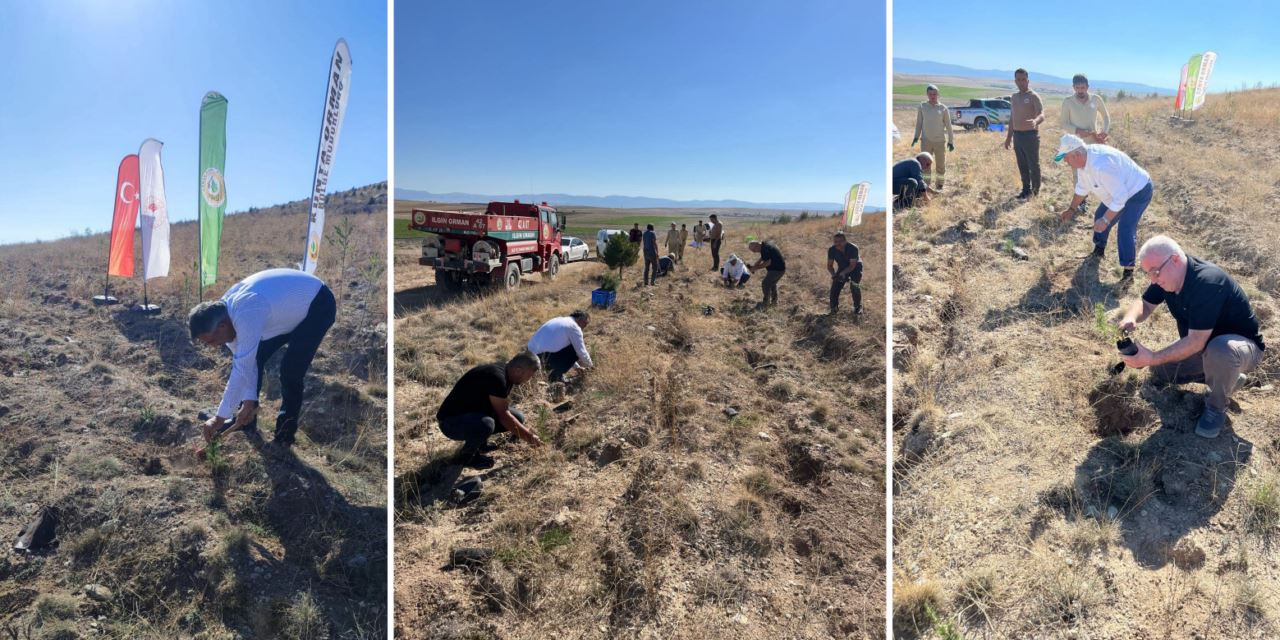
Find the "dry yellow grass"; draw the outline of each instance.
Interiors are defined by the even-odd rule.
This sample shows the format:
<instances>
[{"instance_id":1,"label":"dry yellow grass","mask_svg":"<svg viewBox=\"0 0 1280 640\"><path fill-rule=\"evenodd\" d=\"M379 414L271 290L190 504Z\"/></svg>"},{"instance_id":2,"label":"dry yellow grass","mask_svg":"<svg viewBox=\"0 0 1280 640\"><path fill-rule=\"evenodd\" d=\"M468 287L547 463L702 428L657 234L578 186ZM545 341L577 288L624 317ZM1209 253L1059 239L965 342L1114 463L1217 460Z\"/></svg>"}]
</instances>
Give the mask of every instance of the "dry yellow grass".
<instances>
[{"instance_id":1,"label":"dry yellow grass","mask_svg":"<svg viewBox=\"0 0 1280 640\"><path fill-rule=\"evenodd\" d=\"M1086 215L1061 228L1054 213L1070 202L1070 169L1051 161L1061 132L1051 123L1041 134L1041 197L1024 204L1011 200L1020 187L1014 155L1000 147L1004 134L958 134L956 152L948 156L947 192L940 200L895 219L895 490L894 515L895 583L935 582L942 590L940 616L959 625L966 637L1274 637L1279 628L1273 616L1279 563L1269 545L1273 532L1249 532L1249 515L1266 511L1272 498L1254 477L1275 477L1278 456L1270 429L1280 418L1280 405L1271 386L1280 362L1269 354L1231 413L1233 427L1212 442L1191 435L1203 386L1158 388L1146 383L1147 372L1127 372L1130 382L1102 387L1115 350L1094 326L1095 304L1113 319L1146 283L1120 288L1114 239L1096 269L1077 259L1091 249ZM1280 167L1269 161L1280 138L1280 90L1214 95L1192 125L1173 123L1169 99L1113 102L1112 142L1151 172L1156 194L1139 227L1139 243L1158 232L1177 238L1188 251L1223 266L1249 293L1270 336L1280 278L1275 249L1280 227L1269 211L1279 196ZM1137 334L1146 345L1163 346L1177 338L1172 320L1162 311ZM975 606L973 570L990 571L992 606ZM1031 260L1015 260L1007 250L1013 245L1026 249ZM895 144L895 159L911 154L905 142ZM1057 122L1057 100L1046 108L1049 123ZM909 113L897 112L897 126L911 125ZM1127 414L1126 425L1109 423Z\"/></svg>"},{"instance_id":2,"label":"dry yellow grass","mask_svg":"<svg viewBox=\"0 0 1280 640\"><path fill-rule=\"evenodd\" d=\"M687 250L685 265L652 289L639 289L640 270L628 269L615 311L594 310L585 338L598 365L571 393L575 406L569 413L544 413L550 447L536 452L509 442L496 453L499 466L486 474L486 498L476 506L453 510L440 503L457 473L441 464L458 446L441 435L433 417L443 395L469 366L512 356L544 320L585 306L603 268L596 263L569 266L553 284L536 279L514 292L459 299L435 298L430 275L412 263L413 244L398 247L396 340L397 634L403 638L504 636L509 638L718 637L874 638L883 636L883 526L884 314L883 217L874 216L854 234L869 260L864 279L866 315L855 324L847 308L835 322L827 318L825 256L833 219L730 229L724 253L746 254L743 235L777 237L789 263L776 312L752 312L760 289L726 290L713 282L708 251ZM498 558L485 573L441 572L451 547L495 547ZM517 391L517 404L536 422L548 390L535 384Z\"/></svg>"}]
</instances>

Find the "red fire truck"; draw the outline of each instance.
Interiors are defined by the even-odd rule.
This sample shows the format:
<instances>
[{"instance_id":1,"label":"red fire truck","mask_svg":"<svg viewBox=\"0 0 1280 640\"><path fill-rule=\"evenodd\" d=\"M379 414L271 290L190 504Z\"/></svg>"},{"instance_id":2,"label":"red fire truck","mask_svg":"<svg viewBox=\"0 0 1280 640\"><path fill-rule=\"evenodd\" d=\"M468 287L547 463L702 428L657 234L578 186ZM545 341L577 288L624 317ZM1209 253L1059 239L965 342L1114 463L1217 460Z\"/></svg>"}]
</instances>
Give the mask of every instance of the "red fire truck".
<instances>
[{"instance_id":1,"label":"red fire truck","mask_svg":"<svg viewBox=\"0 0 1280 640\"><path fill-rule=\"evenodd\" d=\"M548 278L554 278L561 262L561 237L566 219L544 202L540 205L517 201L511 202L489 202L484 212L459 212L413 209L409 228L433 234L424 239L419 264L435 268L436 283L452 290L461 289L465 284L502 286L510 290L518 286L522 275L541 273Z\"/></svg>"}]
</instances>

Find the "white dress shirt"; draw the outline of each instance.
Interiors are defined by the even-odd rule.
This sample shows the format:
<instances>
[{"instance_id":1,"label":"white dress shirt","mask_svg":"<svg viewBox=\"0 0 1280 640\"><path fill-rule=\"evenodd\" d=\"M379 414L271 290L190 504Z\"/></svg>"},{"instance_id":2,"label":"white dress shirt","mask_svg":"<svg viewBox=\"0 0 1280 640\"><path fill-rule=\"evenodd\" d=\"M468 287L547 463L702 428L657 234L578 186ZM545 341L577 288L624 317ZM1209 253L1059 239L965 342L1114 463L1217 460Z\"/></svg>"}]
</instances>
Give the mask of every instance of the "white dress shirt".
<instances>
[{"instance_id":1,"label":"white dress shirt","mask_svg":"<svg viewBox=\"0 0 1280 640\"><path fill-rule=\"evenodd\" d=\"M292 332L303 320L323 282L314 276L294 269L271 269L254 274L229 288L222 298L237 336L226 345L233 355L232 368L217 415L229 420L240 402L257 400L258 369L256 360L258 348L261 341Z\"/></svg>"},{"instance_id":2,"label":"white dress shirt","mask_svg":"<svg viewBox=\"0 0 1280 640\"><path fill-rule=\"evenodd\" d=\"M1121 211L1127 201L1135 194L1151 182L1149 174L1124 153L1112 147L1102 144L1086 145L1087 158L1085 166L1079 170L1075 191L1077 196L1085 196L1092 192L1112 211Z\"/></svg>"},{"instance_id":3,"label":"white dress shirt","mask_svg":"<svg viewBox=\"0 0 1280 640\"><path fill-rule=\"evenodd\" d=\"M594 366L584 342L582 329L572 317L565 316L551 319L541 326L530 339L527 346L529 351L535 354L554 353L572 345L576 352L581 363L588 367Z\"/></svg>"}]
</instances>

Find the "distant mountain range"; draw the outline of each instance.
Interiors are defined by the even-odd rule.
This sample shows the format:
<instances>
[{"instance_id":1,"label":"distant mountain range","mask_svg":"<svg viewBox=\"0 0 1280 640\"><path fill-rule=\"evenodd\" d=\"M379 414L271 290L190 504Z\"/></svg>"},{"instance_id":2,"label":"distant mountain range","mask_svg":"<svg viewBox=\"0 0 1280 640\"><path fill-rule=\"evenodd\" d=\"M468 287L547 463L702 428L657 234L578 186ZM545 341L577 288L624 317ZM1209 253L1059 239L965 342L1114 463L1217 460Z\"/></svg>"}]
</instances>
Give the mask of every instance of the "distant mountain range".
<instances>
[{"instance_id":1,"label":"distant mountain range","mask_svg":"<svg viewBox=\"0 0 1280 640\"><path fill-rule=\"evenodd\" d=\"M555 206L575 205L608 208L636 208L749 209L838 211L843 208L843 203L829 202L759 203L736 200L678 200L637 196L587 196L552 193L544 194L516 194L488 195L464 193L434 193L425 191L395 188L395 197L399 199L453 203L486 203L492 201L511 201L517 199L527 202L547 202Z\"/></svg>"},{"instance_id":2,"label":"distant mountain range","mask_svg":"<svg viewBox=\"0 0 1280 640\"><path fill-rule=\"evenodd\" d=\"M996 78L1012 82L1013 70L977 69L965 66L895 57L893 61L893 73L898 74L948 76L979 78ZM1130 93L1145 94L1156 93L1160 95L1176 95L1176 88L1162 88L1139 83L1122 82L1090 78L1090 88L1110 90L1123 90ZM1029 79L1034 82L1071 85L1071 77L1063 77L1029 71Z\"/></svg>"}]
</instances>

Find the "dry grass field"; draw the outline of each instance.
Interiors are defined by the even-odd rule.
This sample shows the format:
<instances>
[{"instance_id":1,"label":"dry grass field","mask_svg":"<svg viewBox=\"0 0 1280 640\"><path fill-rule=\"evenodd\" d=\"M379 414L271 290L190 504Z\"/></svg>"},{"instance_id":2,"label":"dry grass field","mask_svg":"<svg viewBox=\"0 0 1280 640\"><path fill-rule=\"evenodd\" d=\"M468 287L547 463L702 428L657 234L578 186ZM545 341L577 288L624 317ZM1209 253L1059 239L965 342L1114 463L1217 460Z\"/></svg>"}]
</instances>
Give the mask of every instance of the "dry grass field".
<instances>
[{"instance_id":1,"label":"dry grass field","mask_svg":"<svg viewBox=\"0 0 1280 640\"><path fill-rule=\"evenodd\" d=\"M640 288L640 269L628 268L614 309L594 311L585 337L597 366L568 388L569 409L555 412L549 400L560 392L536 381L517 389L516 402L550 446L536 451L500 435L495 468L484 472L484 497L457 509L446 498L459 477L476 473L447 463L459 445L441 435L433 415L456 378L473 365L507 359L548 319L587 306L604 266L594 262L569 265L553 283L533 277L515 291L456 298L435 294L430 271L416 265L417 242L396 243L396 635L402 638L876 638L884 636L884 216L874 215L852 235L868 259L864 283L866 314L855 321L847 297L840 317L827 317L825 255L834 218L782 225L729 223L723 255L748 253L741 239L748 234L777 239L789 263L775 311L752 311L760 295L756 281L742 291L719 288L710 272L709 250L686 249L685 265L651 289ZM446 569L452 549L489 547L493 558L479 569Z\"/></svg>"},{"instance_id":2,"label":"dry grass field","mask_svg":"<svg viewBox=\"0 0 1280 640\"><path fill-rule=\"evenodd\" d=\"M211 412L219 401L230 365L229 355L190 342L186 314L195 302L196 226L191 222L173 225L171 276L150 282L150 300L163 306L163 314L147 318L128 309L142 299L140 279L112 284L123 305L95 308L89 298L102 292L107 236L103 234L0 248L0 490L0 528L7 542L0 552L0 638L386 638L386 481L385 279L386 183L331 195L327 236L349 229L344 267L339 246L324 247L318 272L339 298L338 317L312 366L295 457L274 458L261 453L261 442L234 435L222 447L222 459L199 463L192 455L201 412ZM239 279L263 268L292 266L300 260L306 231L305 201L226 217L219 277L204 297L217 296ZM45 505L61 514L56 547L27 555L8 549L19 531ZM259 425L269 438L279 397L278 354L269 365Z\"/></svg>"},{"instance_id":3,"label":"dry grass field","mask_svg":"<svg viewBox=\"0 0 1280 640\"><path fill-rule=\"evenodd\" d=\"M1086 263L1092 212L1060 227L1056 215L1071 199L1070 167L1052 162L1061 133L1056 124L1060 100L1052 100L1040 145L1045 184L1038 200L1014 201L1019 185L1014 154L999 147L1004 133L958 133L955 152L950 154L945 197L895 219L894 324L894 623L899 637L1049 638L1273 638L1280 634L1280 562L1275 545L1280 519L1280 403L1274 385L1280 361L1270 350L1246 388L1234 396L1229 428L1211 442L1191 433L1202 406L1203 385L1157 387L1143 370L1107 375L1117 358L1107 324L1147 285L1145 275L1123 287L1113 239L1102 262ZM1178 239L1189 252L1221 265L1246 289L1262 321L1264 336L1274 336L1280 281L1280 220L1272 212L1280 201L1280 90L1212 95L1194 124L1172 122L1170 99L1112 102L1112 142L1151 172L1156 194L1139 227L1139 242L1160 232ZM1172 320L1163 308L1136 333L1142 343L1160 348L1178 338ZM909 132L913 113L895 112L898 127ZM910 155L906 139L894 145L895 159ZM1030 259L1016 259L1013 248L1024 249Z\"/></svg>"}]
</instances>

